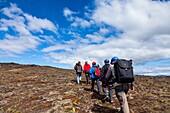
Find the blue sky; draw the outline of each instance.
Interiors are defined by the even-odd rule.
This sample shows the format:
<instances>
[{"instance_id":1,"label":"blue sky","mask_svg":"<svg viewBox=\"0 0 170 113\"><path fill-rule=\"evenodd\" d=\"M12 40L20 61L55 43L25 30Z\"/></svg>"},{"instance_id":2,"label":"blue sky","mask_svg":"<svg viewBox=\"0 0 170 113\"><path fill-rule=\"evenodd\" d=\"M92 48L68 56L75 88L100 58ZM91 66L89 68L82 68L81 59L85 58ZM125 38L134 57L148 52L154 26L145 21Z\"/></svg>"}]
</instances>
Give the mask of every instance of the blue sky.
<instances>
[{"instance_id":1,"label":"blue sky","mask_svg":"<svg viewBox=\"0 0 170 113\"><path fill-rule=\"evenodd\" d=\"M170 2L167 0L143 0L139 1L133 0L59 0L41 0L41 2L37 0L0 0L0 62L14 62L24 64L32 64L45 65L63 68L72 68L79 59L83 65L86 60L90 63L94 61L98 62L101 66L106 58L110 59L114 56L118 56L120 58L132 59L134 67L135 74L156 75L170 75L170 20L169 22L170 14Z\"/></svg>"}]
</instances>

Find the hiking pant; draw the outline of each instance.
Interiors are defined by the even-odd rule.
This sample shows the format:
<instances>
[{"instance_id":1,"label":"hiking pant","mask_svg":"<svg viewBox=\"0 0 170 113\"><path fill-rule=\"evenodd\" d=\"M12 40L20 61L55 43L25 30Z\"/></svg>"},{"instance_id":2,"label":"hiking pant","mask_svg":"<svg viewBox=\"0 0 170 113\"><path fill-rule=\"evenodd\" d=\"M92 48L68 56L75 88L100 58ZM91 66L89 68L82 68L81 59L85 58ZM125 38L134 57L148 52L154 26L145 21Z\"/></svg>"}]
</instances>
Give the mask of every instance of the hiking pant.
<instances>
[{"instance_id":1,"label":"hiking pant","mask_svg":"<svg viewBox=\"0 0 170 113\"><path fill-rule=\"evenodd\" d=\"M87 84L91 83L89 82L90 78L89 71L87 74L85 71L86 83Z\"/></svg>"},{"instance_id":2,"label":"hiking pant","mask_svg":"<svg viewBox=\"0 0 170 113\"><path fill-rule=\"evenodd\" d=\"M107 91L106 86L102 86L103 92L105 97L107 97Z\"/></svg>"},{"instance_id":3,"label":"hiking pant","mask_svg":"<svg viewBox=\"0 0 170 113\"><path fill-rule=\"evenodd\" d=\"M100 93L100 87L99 78L92 78L92 82L91 91L94 91L94 84L96 80L96 82L99 95Z\"/></svg>"},{"instance_id":4,"label":"hiking pant","mask_svg":"<svg viewBox=\"0 0 170 113\"><path fill-rule=\"evenodd\" d=\"M81 80L81 73L77 73L76 80L77 80L77 84L79 84Z\"/></svg>"},{"instance_id":5,"label":"hiking pant","mask_svg":"<svg viewBox=\"0 0 170 113\"><path fill-rule=\"evenodd\" d=\"M129 110L129 108L126 95L125 92L116 92L116 95L119 101L121 109L121 113L130 113Z\"/></svg>"},{"instance_id":6,"label":"hiking pant","mask_svg":"<svg viewBox=\"0 0 170 113\"><path fill-rule=\"evenodd\" d=\"M106 78L102 79L102 87L105 98L106 97L108 96L107 93L106 83L106 79L104 79Z\"/></svg>"},{"instance_id":7,"label":"hiking pant","mask_svg":"<svg viewBox=\"0 0 170 113\"><path fill-rule=\"evenodd\" d=\"M112 101L113 101L113 85L111 83L108 87L109 93L109 100Z\"/></svg>"}]
</instances>

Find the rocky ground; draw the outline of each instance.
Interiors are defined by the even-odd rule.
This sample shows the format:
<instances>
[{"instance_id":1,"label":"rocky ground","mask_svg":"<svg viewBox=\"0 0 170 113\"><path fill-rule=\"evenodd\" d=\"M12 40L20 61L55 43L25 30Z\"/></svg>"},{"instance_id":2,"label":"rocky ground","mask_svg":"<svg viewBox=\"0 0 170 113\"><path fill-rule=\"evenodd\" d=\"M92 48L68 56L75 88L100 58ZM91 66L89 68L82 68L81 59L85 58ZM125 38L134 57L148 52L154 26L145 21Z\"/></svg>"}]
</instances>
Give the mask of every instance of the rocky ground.
<instances>
[{"instance_id":1,"label":"rocky ground","mask_svg":"<svg viewBox=\"0 0 170 113\"><path fill-rule=\"evenodd\" d=\"M107 101L102 100L103 96L96 93L90 93L90 85L85 85L85 79L83 74L83 80L81 85L77 85L75 82L75 72L72 70L67 70L45 66L29 65L21 65L13 63L0 63L0 113L75 113L118 113L119 105L117 100L114 95L112 96L115 98L113 104L111 104ZM170 76L147 76L135 75L135 90L130 92L128 96L128 100L131 113L170 113Z\"/></svg>"}]
</instances>

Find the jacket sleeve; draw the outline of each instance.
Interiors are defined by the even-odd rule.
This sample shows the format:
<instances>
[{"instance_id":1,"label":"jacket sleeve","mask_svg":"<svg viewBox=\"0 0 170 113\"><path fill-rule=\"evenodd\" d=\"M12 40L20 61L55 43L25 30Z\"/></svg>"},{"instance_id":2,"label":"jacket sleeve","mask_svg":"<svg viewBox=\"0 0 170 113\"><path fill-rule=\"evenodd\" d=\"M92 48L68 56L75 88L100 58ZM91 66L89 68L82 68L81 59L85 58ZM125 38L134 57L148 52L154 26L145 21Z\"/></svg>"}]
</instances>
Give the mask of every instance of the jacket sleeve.
<instances>
[{"instance_id":1,"label":"jacket sleeve","mask_svg":"<svg viewBox=\"0 0 170 113\"><path fill-rule=\"evenodd\" d=\"M77 66L75 64L74 69L77 70Z\"/></svg>"}]
</instances>

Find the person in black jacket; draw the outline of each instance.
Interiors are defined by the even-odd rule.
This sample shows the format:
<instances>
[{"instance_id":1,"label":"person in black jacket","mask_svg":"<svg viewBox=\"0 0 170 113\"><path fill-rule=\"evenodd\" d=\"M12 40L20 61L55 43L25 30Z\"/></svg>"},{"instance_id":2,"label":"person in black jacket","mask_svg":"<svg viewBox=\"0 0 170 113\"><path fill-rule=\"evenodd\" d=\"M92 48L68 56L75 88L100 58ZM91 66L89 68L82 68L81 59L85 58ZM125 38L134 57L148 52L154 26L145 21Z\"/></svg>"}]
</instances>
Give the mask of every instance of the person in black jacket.
<instances>
[{"instance_id":1,"label":"person in black jacket","mask_svg":"<svg viewBox=\"0 0 170 113\"><path fill-rule=\"evenodd\" d=\"M113 89L114 77L112 73L110 71L113 66L114 68L114 64L112 63L112 59L110 64L112 65L109 66L105 75L106 83L108 86L109 95L108 93L109 97L109 102L112 103L113 103ZM113 71L113 73L114 73L114 72Z\"/></svg>"},{"instance_id":2,"label":"person in black jacket","mask_svg":"<svg viewBox=\"0 0 170 113\"><path fill-rule=\"evenodd\" d=\"M109 67L110 67L109 60L107 59L105 59L104 62L105 63L101 70L101 75L102 87L105 98L103 99L107 99L108 98L107 89L106 79L105 76L107 72Z\"/></svg>"},{"instance_id":3,"label":"person in black jacket","mask_svg":"<svg viewBox=\"0 0 170 113\"><path fill-rule=\"evenodd\" d=\"M77 64L76 62L76 66L75 64L74 68L76 71L76 78L77 84L80 84L82 71L83 71L82 66L80 61L79 60Z\"/></svg>"}]
</instances>

